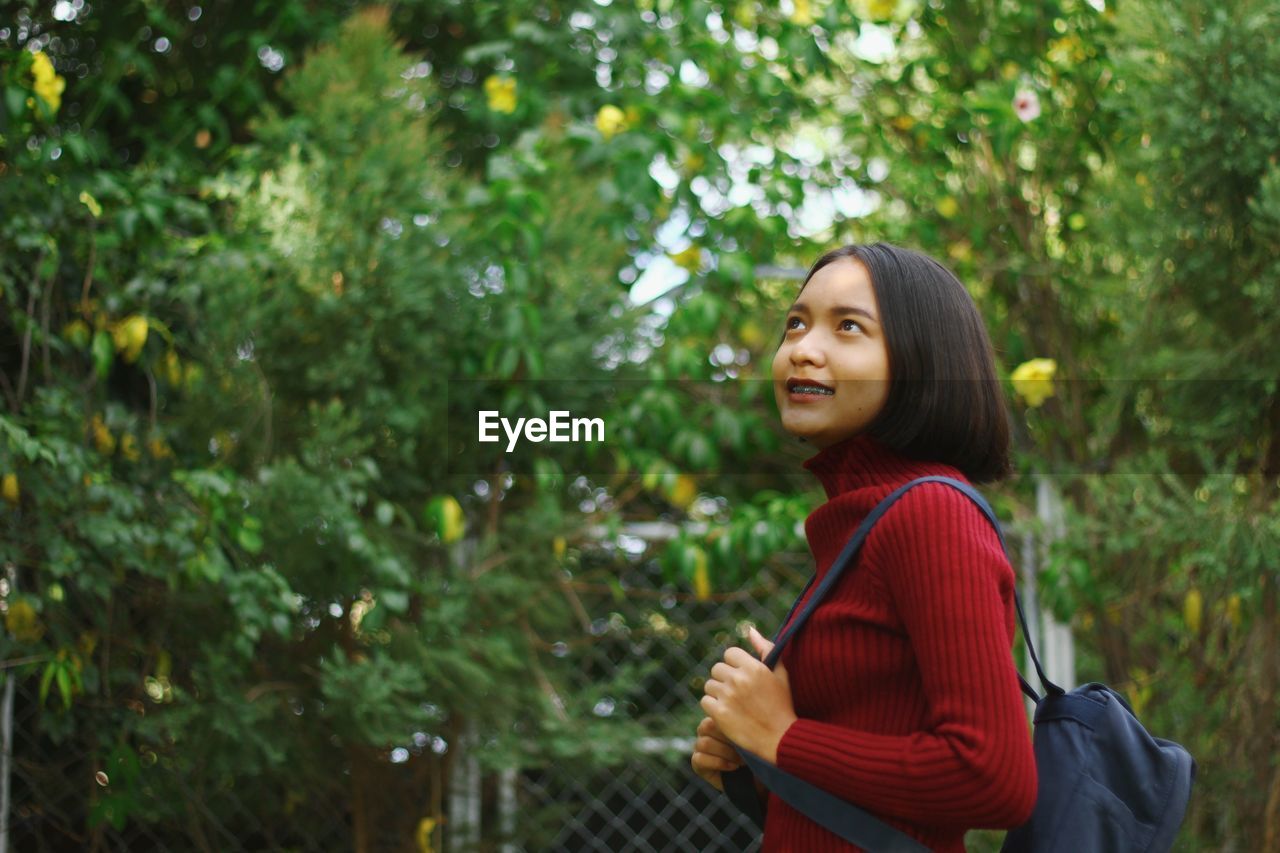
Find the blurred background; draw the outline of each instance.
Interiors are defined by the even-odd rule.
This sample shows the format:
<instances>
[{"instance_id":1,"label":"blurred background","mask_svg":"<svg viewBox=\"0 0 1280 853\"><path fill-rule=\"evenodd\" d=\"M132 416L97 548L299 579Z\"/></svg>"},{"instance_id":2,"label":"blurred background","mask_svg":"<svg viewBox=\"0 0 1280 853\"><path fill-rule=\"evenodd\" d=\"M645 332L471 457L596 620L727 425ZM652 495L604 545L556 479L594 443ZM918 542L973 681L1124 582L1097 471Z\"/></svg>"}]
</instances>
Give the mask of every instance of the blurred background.
<instances>
[{"instance_id":1,"label":"blurred background","mask_svg":"<svg viewBox=\"0 0 1280 853\"><path fill-rule=\"evenodd\" d=\"M1125 692L1151 732L1186 744L1200 765L1179 851L1280 851L1280 513L1280 3L1183 0L777 0L407 0L379 5L308 0L0 0L0 737L0 850L623 851L755 849L750 827L688 767L703 678L749 620L771 635L812 568L801 523L824 496L800 462L812 453L780 433L767 377L786 309L815 258L839 244L885 240L930 252L956 270L988 318L1016 425L1016 476L987 491L1005 521L1042 652L1062 682L1104 681ZM517 471L500 450L451 465L450 414L483 407L543 413L550 380L560 395L608 386L628 393L579 398L613 429L606 445L549 445ZM1001 833L973 832L972 850L997 850Z\"/></svg>"}]
</instances>

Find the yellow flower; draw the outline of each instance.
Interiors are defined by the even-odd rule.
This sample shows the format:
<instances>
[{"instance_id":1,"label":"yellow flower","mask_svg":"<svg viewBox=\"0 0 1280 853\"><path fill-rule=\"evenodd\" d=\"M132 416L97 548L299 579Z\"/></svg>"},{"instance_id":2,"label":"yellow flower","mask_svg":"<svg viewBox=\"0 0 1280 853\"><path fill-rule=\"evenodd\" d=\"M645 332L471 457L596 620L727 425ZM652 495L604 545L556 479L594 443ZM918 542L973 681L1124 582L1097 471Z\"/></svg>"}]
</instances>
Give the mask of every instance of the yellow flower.
<instances>
[{"instance_id":1,"label":"yellow flower","mask_svg":"<svg viewBox=\"0 0 1280 853\"><path fill-rule=\"evenodd\" d=\"M789 19L794 24L801 26L808 26L814 23L814 17L812 11L810 0L793 0L794 9Z\"/></svg>"},{"instance_id":2,"label":"yellow flower","mask_svg":"<svg viewBox=\"0 0 1280 853\"><path fill-rule=\"evenodd\" d=\"M18 478L15 473L6 473L0 481L0 496L9 503L16 506L19 502L20 498L20 490Z\"/></svg>"},{"instance_id":3,"label":"yellow flower","mask_svg":"<svg viewBox=\"0 0 1280 853\"><path fill-rule=\"evenodd\" d=\"M45 629L32 605L24 597L11 603L5 615L5 625L9 632L17 639L22 642L33 643L41 639L44 633Z\"/></svg>"},{"instance_id":4,"label":"yellow flower","mask_svg":"<svg viewBox=\"0 0 1280 853\"><path fill-rule=\"evenodd\" d=\"M1203 606L1203 598L1198 589L1192 588L1186 595L1184 602L1184 620L1190 633L1194 635L1199 634L1202 620Z\"/></svg>"},{"instance_id":5,"label":"yellow flower","mask_svg":"<svg viewBox=\"0 0 1280 853\"><path fill-rule=\"evenodd\" d=\"M136 361L144 347L148 334L149 325L146 317L139 315L131 315L115 325L112 330L112 334L116 350L124 352L124 360L129 363Z\"/></svg>"},{"instance_id":6,"label":"yellow flower","mask_svg":"<svg viewBox=\"0 0 1280 853\"><path fill-rule=\"evenodd\" d=\"M227 430L219 430L212 436L211 441L212 449L215 455L225 459L234 449L237 443L237 437Z\"/></svg>"},{"instance_id":7,"label":"yellow flower","mask_svg":"<svg viewBox=\"0 0 1280 853\"><path fill-rule=\"evenodd\" d=\"M148 441L147 448L152 457L156 459L160 459L171 458L173 455L172 450L163 437L155 436Z\"/></svg>"},{"instance_id":8,"label":"yellow flower","mask_svg":"<svg viewBox=\"0 0 1280 853\"><path fill-rule=\"evenodd\" d=\"M45 53L39 51L33 55L32 70L34 78L33 91L56 113L60 107L61 95L65 88L65 80L57 74L51 61Z\"/></svg>"},{"instance_id":9,"label":"yellow flower","mask_svg":"<svg viewBox=\"0 0 1280 853\"><path fill-rule=\"evenodd\" d=\"M947 249L949 257L958 262L966 262L972 259L972 245L966 240L962 240L948 245Z\"/></svg>"},{"instance_id":10,"label":"yellow flower","mask_svg":"<svg viewBox=\"0 0 1280 853\"><path fill-rule=\"evenodd\" d=\"M181 362L175 351L171 349L166 351L165 355L161 358L161 368L162 374L169 384L176 387L181 385L183 377L183 367Z\"/></svg>"},{"instance_id":11,"label":"yellow flower","mask_svg":"<svg viewBox=\"0 0 1280 853\"><path fill-rule=\"evenodd\" d=\"M765 342L765 337L763 332L758 325L751 321L747 321L739 330L739 336L743 343L750 348L755 348L760 346Z\"/></svg>"},{"instance_id":12,"label":"yellow flower","mask_svg":"<svg viewBox=\"0 0 1280 853\"><path fill-rule=\"evenodd\" d=\"M1233 594L1227 599L1226 610L1228 619L1233 629L1239 628L1241 621L1241 597L1237 594Z\"/></svg>"},{"instance_id":13,"label":"yellow flower","mask_svg":"<svg viewBox=\"0 0 1280 853\"><path fill-rule=\"evenodd\" d=\"M897 12L898 0L855 0L854 7L855 14L862 20L881 21L893 18Z\"/></svg>"},{"instance_id":14,"label":"yellow flower","mask_svg":"<svg viewBox=\"0 0 1280 853\"><path fill-rule=\"evenodd\" d=\"M692 273L696 273L699 269L701 265L701 250L696 244L692 244L687 248L670 256L676 264Z\"/></svg>"},{"instance_id":15,"label":"yellow flower","mask_svg":"<svg viewBox=\"0 0 1280 853\"><path fill-rule=\"evenodd\" d=\"M944 196L936 202L935 207L938 213L945 218L950 219L955 217L959 211L959 205L955 198L950 196Z\"/></svg>"},{"instance_id":16,"label":"yellow flower","mask_svg":"<svg viewBox=\"0 0 1280 853\"><path fill-rule=\"evenodd\" d=\"M597 128L606 141L610 140L613 136L628 129L625 113L617 107L612 105L604 105L598 112L595 122Z\"/></svg>"},{"instance_id":17,"label":"yellow flower","mask_svg":"<svg viewBox=\"0 0 1280 853\"><path fill-rule=\"evenodd\" d=\"M68 323L63 327L62 336L75 347L83 349L89 345L91 338L91 331L86 323L83 320L77 319Z\"/></svg>"},{"instance_id":18,"label":"yellow flower","mask_svg":"<svg viewBox=\"0 0 1280 853\"><path fill-rule=\"evenodd\" d=\"M698 493L696 481L691 475L681 474L676 479L668 494L672 502L681 507L687 507L694 501Z\"/></svg>"},{"instance_id":19,"label":"yellow flower","mask_svg":"<svg viewBox=\"0 0 1280 853\"><path fill-rule=\"evenodd\" d=\"M465 532L465 520L463 511L457 500L451 496L444 496L433 500L428 504L424 516L429 523L434 525L442 543L447 544L460 540Z\"/></svg>"},{"instance_id":20,"label":"yellow flower","mask_svg":"<svg viewBox=\"0 0 1280 853\"><path fill-rule=\"evenodd\" d=\"M711 596L711 586L708 572L706 552L699 548L694 548L694 565L693 584L697 600L704 601Z\"/></svg>"},{"instance_id":21,"label":"yellow flower","mask_svg":"<svg viewBox=\"0 0 1280 853\"><path fill-rule=\"evenodd\" d=\"M1056 372L1056 361L1048 358L1036 358L1028 361L1018 366L1011 375L1012 384L1016 393L1032 408L1037 407L1054 394L1053 378Z\"/></svg>"},{"instance_id":22,"label":"yellow flower","mask_svg":"<svg viewBox=\"0 0 1280 853\"><path fill-rule=\"evenodd\" d=\"M417 845L418 849L418 853L433 853L433 848L431 842L431 837L437 824L437 820L431 817L423 817L419 823L415 835Z\"/></svg>"},{"instance_id":23,"label":"yellow flower","mask_svg":"<svg viewBox=\"0 0 1280 853\"><path fill-rule=\"evenodd\" d=\"M116 446L116 440L100 415L94 415L91 424L92 437L95 446L99 452L108 455L114 453Z\"/></svg>"},{"instance_id":24,"label":"yellow flower","mask_svg":"<svg viewBox=\"0 0 1280 853\"><path fill-rule=\"evenodd\" d=\"M120 440L120 452L128 462L136 462L140 457L140 452L138 448L136 439L132 433L125 433Z\"/></svg>"},{"instance_id":25,"label":"yellow flower","mask_svg":"<svg viewBox=\"0 0 1280 853\"><path fill-rule=\"evenodd\" d=\"M509 114L515 111L517 103L516 91L517 81L513 78L505 76L490 75L484 82L483 86L490 110Z\"/></svg>"},{"instance_id":26,"label":"yellow flower","mask_svg":"<svg viewBox=\"0 0 1280 853\"><path fill-rule=\"evenodd\" d=\"M1049 43L1046 55L1049 60L1057 65L1066 66L1083 61L1087 56L1084 46L1078 36L1072 34L1053 41Z\"/></svg>"},{"instance_id":27,"label":"yellow flower","mask_svg":"<svg viewBox=\"0 0 1280 853\"><path fill-rule=\"evenodd\" d=\"M691 152L684 157L681 170L683 175L687 178L697 174L705 167L705 157L698 153Z\"/></svg>"},{"instance_id":28,"label":"yellow flower","mask_svg":"<svg viewBox=\"0 0 1280 853\"><path fill-rule=\"evenodd\" d=\"M79 201L86 206L94 218L98 218L102 215L102 210L100 205L94 197L86 191L82 191L79 196Z\"/></svg>"},{"instance_id":29,"label":"yellow flower","mask_svg":"<svg viewBox=\"0 0 1280 853\"><path fill-rule=\"evenodd\" d=\"M557 559L560 559L564 557L566 551L567 545L565 537L561 536L556 536L553 541L553 551Z\"/></svg>"},{"instance_id":30,"label":"yellow flower","mask_svg":"<svg viewBox=\"0 0 1280 853\"><path fill-rule=\"evenodd\" d=\"M1131 706L1136 716L1141 716L1145 708L1147 701L1149 701L1152 691L1151 683L1145 683L1139 684L1136 680L1127 691ZM1136 673L1145 679L1149 677L1143 670L1135 670Z\"/></svg>"},{"instance_id":31,"label":"yellow flower","mask_svg":"<svg viewBox=\"0 0 1280 853\"><path fill-rule=\"evenodd\" d=\"M441 540L447 544L459 540L465 531L465 525L463 512L458 502L453 497L449 497L442 503L441 526Z\"/></svg>"}]
</instances>

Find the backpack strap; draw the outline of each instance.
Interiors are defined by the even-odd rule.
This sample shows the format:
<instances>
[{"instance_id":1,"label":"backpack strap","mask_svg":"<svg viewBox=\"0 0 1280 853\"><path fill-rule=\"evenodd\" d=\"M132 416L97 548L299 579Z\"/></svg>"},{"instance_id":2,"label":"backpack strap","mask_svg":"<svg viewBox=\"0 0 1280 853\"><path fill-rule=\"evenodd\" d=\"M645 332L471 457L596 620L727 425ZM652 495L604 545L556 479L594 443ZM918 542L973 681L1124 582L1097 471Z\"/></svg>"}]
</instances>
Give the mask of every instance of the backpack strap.
<instances>
[{"instance_id":1,"label":"backpack strap","mask_svg":"<svg viewBox=\"0 0 1280 853\"><path fill-rule=\"evenodd\" d=\"M722 775L725 792L733 803L763 829L764 816L753 778L758 775L773 793L815 822L844 839L865 849L893 853L919 853L927 848L864 810L781 769L748 750L736 746L747 766ZM792 618L817 576L812 574L793 605L774 640L774 646L763 662L773 669L786 643L807 620L856 556L875 523L911 488L927 482L940 482L958 489L977 505L994 528L1007 558L1009 553L998 519L988 503L973 487L953 478L942 476L928 476L913 480L894 490L873 509L858 527L794 622ZM1039 678L1047 693L1062 695L1065 691L1047 679L1034 647L1019 596L1015 587L1015 606L1023 635ZM1038 704L1041 698L1019 672L1018 676L1022 692Z\"/></svg>"}]
</instances>

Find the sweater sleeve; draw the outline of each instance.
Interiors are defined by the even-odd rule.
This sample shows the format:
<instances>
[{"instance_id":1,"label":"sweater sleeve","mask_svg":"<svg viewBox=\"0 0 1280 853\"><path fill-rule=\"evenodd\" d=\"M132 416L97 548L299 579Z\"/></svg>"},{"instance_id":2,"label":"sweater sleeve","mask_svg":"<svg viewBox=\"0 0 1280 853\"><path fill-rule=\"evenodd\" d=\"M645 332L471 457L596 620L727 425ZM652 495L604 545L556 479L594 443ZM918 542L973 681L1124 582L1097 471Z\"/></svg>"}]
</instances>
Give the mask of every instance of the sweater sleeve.
<instances>
[{"instance_id":1,"label":"sweater sleeve","mask_svg":"<svg viewBox=\"0 0 1280 853\"><path fill-rule=\"evenodd\" d=\"M904 735L880 734L803 718L791 724L778 745L779 767L872 812L929 825L959 824L997 828L1017 826L1029 819L1036 796L1036 772L1029 730L1010 650L1013 573L996 534L982 514L963 494L943 484L927 484L912 489L879 521L866 542L860 561L879 572L899 614L916 660L927 705L927 727Z\"/></svg>"}]
</instances>

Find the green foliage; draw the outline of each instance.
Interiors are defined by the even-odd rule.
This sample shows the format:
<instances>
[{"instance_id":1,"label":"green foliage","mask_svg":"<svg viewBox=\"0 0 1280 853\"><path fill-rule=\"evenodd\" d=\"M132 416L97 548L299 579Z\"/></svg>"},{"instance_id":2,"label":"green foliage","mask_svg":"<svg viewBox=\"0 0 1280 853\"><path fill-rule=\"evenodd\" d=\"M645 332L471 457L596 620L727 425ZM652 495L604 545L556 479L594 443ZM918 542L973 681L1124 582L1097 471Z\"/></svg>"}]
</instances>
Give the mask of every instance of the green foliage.
<instances>
[{"instance_id":1,"label":"green foliage","mask_svg":"<svg viewBox=\"0 0 1280 853\"><path fill-rule=\"evenodd\" d=\"M1134 380L1107 382L1096 422L1110 444L1106 475L1078 483L1079 509L1058 559L1057 603L1093 641L1088 650L1091 669L1128 689L1153 729L1172 732L1196 754L1200 769L1186 836L1205 849L1237 842L1250 847L1268 847L1280 829L1274 749L1241 748L1241 744L1273 743L1280 695L1274 648L1279 637L1275 566L1280 542L1274 520L1280 493L1280 403L1274 347L1277 234L1270 224L1276 126L1268 107L1280 90L1274 45L1280 22L1270 4L1246 4L1228 12L1210 5L1145 2L1123 6L1110 49L1117 77L1104 106L1115 117L1108 181L1098 188L1105 238L1098 243L1123 286L1113 303L1119 335L1102 350Z\"/></svg>"},{"instance_id":2,"label":"green foliage","mask_svg":"<svg viewBox=\"0 0 1280 853\"><path fill-rule=\"evenodd\" d=\"M768 365L795 283L757 275L758 265L805 266L835 242L891 239L947 259L986 312L1003 368L1040 356L1059 363L1055 395L1035 409L1014 398L1019 471L1064 476L1072 523L1041 582L1047 604L1080 630L1082 671L1126 688L1153 730L1191 745L1202 770L1186 839L1196 848L1260 848L1279 831L1273 744L1277 704L1276 525L1280 421L1274 348L1280 227L1277 18L1268 2L1220 8L1144 0L1099 12L1087 3L812 3L812 22L772 4L670 0L632 4L484 0L355 9L351 3L182 6L128 1L57 22L44 4L20 3L0 45L0 432L0 561L9 577L0 652L39 699L39 737L111 776L74 818L95 838L133 822L179 827L173 846L211 846L184 806L234 789L268 816L333 792L291 790L288 779L337 780L351 789L353 834L379 817L358 791L391 777L390 750L426 733L456 745L471 726L492 738L473 747L485 766L624 756L638 734L689 735L697 708L643 722L643 685L664 661L643 656L579 682L548 649L561 638L606 643L629 634L615 612L599 637L584 620L570 581L613 571L610 540L627 520L693 522L665 547L649 543L671 589L716 596L806 559L799 525L821 494L801 493L769 407ZM458 464L456 419L481 407L543 412L550 398L603 411L618 431L608 450L541 453L524 469L488 448ZM653 257L663 225L689 247L673 257L689 274L658 315L622 298ZM869 209L814 234L798 225L805 202L854 183L869 193ZM1016 516L1032 500L1021 476L997 497ZM866 53L877 31L896 41L890 57ZM442 770L448 762L415 746L412 759ZM593 711L606 698L621 710L606 720ZM156 796L181 782L184 800Z\"/></svg>"}]
</instances>

